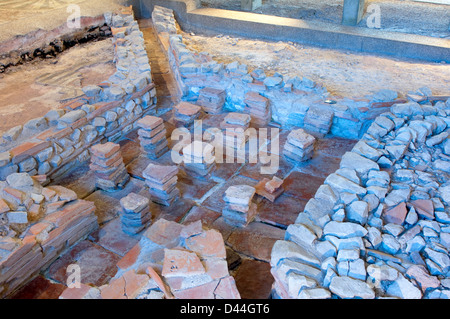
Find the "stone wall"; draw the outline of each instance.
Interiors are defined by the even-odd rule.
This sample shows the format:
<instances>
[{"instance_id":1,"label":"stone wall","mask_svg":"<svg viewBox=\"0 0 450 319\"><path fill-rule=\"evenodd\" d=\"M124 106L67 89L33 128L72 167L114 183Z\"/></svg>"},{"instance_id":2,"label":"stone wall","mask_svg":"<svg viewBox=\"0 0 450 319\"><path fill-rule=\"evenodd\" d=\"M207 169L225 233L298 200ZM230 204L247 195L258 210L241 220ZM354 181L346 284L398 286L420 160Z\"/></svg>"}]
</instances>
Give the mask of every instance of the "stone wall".
<instances>
[{"instance_id":1,"label":"stone wall","mask_svg":"<svg viewBox=\"0 0 450 319\"><path fill-rule=\"evenodd\" d=\"M412 102L394 105L390 111L379 116L352 150L343 156L339 170L330 175L298 216L296 222L288 227L284 239L275 243L271 256L272 273L275 279L273 294L275 298L378 298L389 297L410 299L415 298L450 298L450 292L450 129L450 100L433 105Z\"/></svg>"},{"instance_id":2,"label":"stone wall","mask_svg":"<svg viewBox=\"0 0 450 319\"><path fill-rule=\"evenodd\" d=\"M152 80L151 71L142 33L134 19L131 8L127 8L118 13L105 14L105 21L111 28L113 35L112 41L115 49L115 60L117 71L106 81L97 85L83 87L85 95L49 112L45 116L31 120L25 124L17 126L4 133L0 141L0 180L4 180L11 173L26 172L30 175L46 175L53 180L75 166L90 158L89 148L93 145L107 141L115 141L135 128L135 121L147 114L154 114L156 105L156 90Z\"/></svg>"},{"instance_id":3,"label":"stone wall","mask_svg":"<svg viewBox=\"0 0 450 319\"><path fill-rule=\"evenodd\" d=\"M0 297L4 298L11 294L39 274L40 270L46 268L63 253L66 249L87 236L98 227L94 203L78 199L74 192L61 186L42 186L48 180L39 178L32 178L26 173L14 173L9 176L5 182L0 181Z\"/></svg>"},{"instance_id":4,"label":"stone wall","mask_svg":"<svg viewBox=\"0 0 450 319\"><path fill-rule=\"evenodd\" d=\"M195 102L198 98L201 89L207 87L225 90L227 94L225 109L231 111L243 111L245 106L245 95L250 91L256 92L269 99L272 113L272 122L280 124L283 128L298 127L303 127L320 136L330 133L336 136L351 138L360 138L374 118L380 114L389 110L389 107L396 103L406 102L406 99L400 99L397 92L389 90L383 90L370 96L357 99L352 99L344 97L332 97L322 85L307 78L292 77L276 73L269 76L261 69L250 70L247 65L235 61L226 65L215 62L207 52L196 52L186 47L183 41L182 35L177 32L178 28L172 10L159 6L155 6L151 16L160 42L167 52L172 70L177 81L183 99Z\"/></svg>"}]
</instances>

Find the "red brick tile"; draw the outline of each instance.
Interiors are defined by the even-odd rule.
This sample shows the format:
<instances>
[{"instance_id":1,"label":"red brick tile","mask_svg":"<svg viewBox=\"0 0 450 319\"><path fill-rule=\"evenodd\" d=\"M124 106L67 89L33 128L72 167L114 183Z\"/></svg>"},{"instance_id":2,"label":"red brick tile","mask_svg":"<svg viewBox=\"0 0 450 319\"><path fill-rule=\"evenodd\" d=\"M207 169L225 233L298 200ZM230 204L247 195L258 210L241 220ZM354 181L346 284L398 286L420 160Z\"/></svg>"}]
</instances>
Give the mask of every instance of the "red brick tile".
<instances>
[{"instance_id":1,"label":"red brick tile","mask_svg":"<svg viewBox=\"0 0 450 319\"><path fill-rule=\"evenodd\" d=\"M274 280L270 272L271 267L269 263L248 259L243 260L234 277L235 277L237 288L240 293L242 299L269 299L272 284Z\"/></svg>"},{"instance_id":2,"label":"red brick tile","mask_svg":"<svg viewBox=\"0 0 450 319\"><path fill-rule=\"evenodd\" d=\"M323 184L325 179L321 177L312 176L301 172L293 171L289 175L284 181L283 186L285 190L285 194L296 198L309 200L309 199L313 198L318 188Z\"/></svg>"},{"instance_id":3,"label":"red brick tile","mask_svg":"<svg viewBox=\"0 0 450 319\"><path fill-rule=\"evenodd\" d=\"M213 211L209 209L199 206L194 206L189 212L183 220L182 224L188 224L197 221L202 221L203 225L211 228L212 224L215 220L221 216L221 213Z\"/></svg>"},{"instance_id":4,"label":"red brick tile","mask_svg":"<svg viewBox=\"0 0 450 319\"><path fill-rule=\"evenodd\" d=\"M114 220L110 221L105 224L99 229L90 235L93 241L104 248L113 252L121 256L126 256L129 251L133 249L138 242L141 236L139 235L131 236L123 232L120 218L115 218Z\"/></svg>"},{"instance_id":5,"label":"red brick tile","mask_svg":"<svg viewBox=\"0 0 450 319\"><path fill-rule=\"evenodd\" d=\"M41 276L38 276L26 285L20 289L17 293L12 296L11 299L58 299L61 293L65 290L66 286L58 283L53 283Z\"/></svg>"},{"instance_id":6,"label":"red brick tile","mask_svg":"<svg viewBox=\"0 0 450 319\"><path fill-rule=\"evenodd\" d=\"M226 254L224 242L222 235L216 230L212 229L204 232L196 236L191 237L186 240L186 247L191 250L199 254L202 258L211 257L226 258Z\"/></svg>"},{"instance_id":7,"label":"red brick tile","mask_svg":"<svg viewBox=\"0 0 450 319\"><path fill-rule=\"evenodd\" d=\"M291 197L284 194L279 197L273 203L265 199L262 200L258 205L258 213L256 218L266 223L278 226L285 227L289 225L294 223L299 214L304 208L308 200Z\"/></svg>"},{"instance_id":8,"label":"red brick tile","mask_svg":"<svg viewBox=\"0 0 450 319\"><path fill-rule=\"evenodd\" d=\"M229 299L241 299L240 293L237 289L236 285L235 280L232 276L228 276L222 279L221 279L217 287L214 292L216 296L216 298Z\"/></svg>"},{"instance_id":9,"label":"red brick tile","mask_svg":"<svg viewBox=\"0 0 450 319\"><path fill-rule=\"evenodd\" d=\"M117 267L116 265L120 259L120 257L113 253L108 251L101 247L88 241L82 241L53 263L49 268L48 273L49 277L62 283L66 283L67 277L67 267L71 264L77 264L80 266L81 274L81 282L85 284L92 284L96 286L100 286L107 283L117 272Z\"/></svg>"},{"instance_id":10,"label":"red brick tile","mask_svg":"<svg viewBox=\"0 0 450 319\"><path fill-rule=\"evenodd\" d=\"M342 138L335 137L331 138L317 139L316 144L315 151L324 155L329 156L341 158L347 152L352 150L354 146L357 142L357 140L346 139Z\"/></svg>"},{"instance_id":11,"label":"red brick tile","mask_svg":"<svg viewBox=\"0 0 450 319\"><path fill-rule=\"evenodd\" d=\"M122 270L124 270L128 268L134 264L136 262L139 255L141 251L139 243L136 244L136 245L127 252L121 260L117 263L117 267Z\"/></svg>"},{"instance_id":12,"label":"red brick tile","mask_svg":"<svg viewBox=\"0 0 450 319\"><path fill-rule=\"evenodd\" d=\"M238 252L255 258L261 260L270 261L271 251L273 246L276 241L284 238L284 230L258 222L252 222L247 227L235 229L228 238L227 241L228 245Z\"/></svg>"}]
</instances>

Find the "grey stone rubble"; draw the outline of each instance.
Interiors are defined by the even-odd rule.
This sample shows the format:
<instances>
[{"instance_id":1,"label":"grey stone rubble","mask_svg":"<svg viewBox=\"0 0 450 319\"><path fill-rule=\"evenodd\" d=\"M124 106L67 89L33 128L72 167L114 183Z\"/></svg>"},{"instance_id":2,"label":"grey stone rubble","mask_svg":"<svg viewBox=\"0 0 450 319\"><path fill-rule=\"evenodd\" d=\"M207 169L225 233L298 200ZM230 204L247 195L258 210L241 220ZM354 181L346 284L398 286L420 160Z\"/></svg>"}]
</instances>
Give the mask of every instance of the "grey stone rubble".
<instances>
[{"instance_id":1,"label":"grey stone rubble","mask_svg":"<svg viewBox=\"0 0 450 319\"><path fill-rule=\"evenodd\" d=\"M339 169L328 177L299 215L295 223L287 228L285 239L276 243L272 249L271 271L275 279L272 292L274 298L379 298L430 299L450 297L450 290L447 284L450 274L450 158L448 149L450 126L450 100L433 105L411 102L393 105L390 112L383 113L377 118L354 148L343 156Z\"/></svg>"}]
</instances>

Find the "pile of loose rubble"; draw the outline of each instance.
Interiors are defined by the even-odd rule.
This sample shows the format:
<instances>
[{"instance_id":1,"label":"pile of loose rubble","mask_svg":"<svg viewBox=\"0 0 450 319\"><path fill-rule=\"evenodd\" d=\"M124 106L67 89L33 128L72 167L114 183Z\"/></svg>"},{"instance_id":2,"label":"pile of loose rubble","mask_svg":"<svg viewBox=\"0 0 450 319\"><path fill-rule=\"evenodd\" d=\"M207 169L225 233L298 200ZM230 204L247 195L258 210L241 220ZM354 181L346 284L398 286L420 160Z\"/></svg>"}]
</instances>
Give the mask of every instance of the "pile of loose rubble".
<instances>
[{"instance_id":1,"label":"pile of loose rubble","mask_svg":"<svg viewBox=\"0 0 450 319\"><path fill-rule=\"evenodd\" d=\"M94 213L96 208L93 203L78 199L74 192L61 186L42 186L41 182L45 184L47 180L45 176L31 177L26 173L15 173L8 176L5 182L0 181L0 276L1 297L7 296L36 275L43 269L59 257L67 248L88 235L98 227L97 218Z\"/></svg>"},{"instance_id":2,"label":"pile of loose rubble","mask_svg":"<svg viewBox=\"0 0 450 319\"><path fill-rule=\"evenodd\" d=\"M386 297L407 298L450 298L450 151L450 100L432 105L412 102L394 105L389 112L378 117L352 151L343 156L339 170L329 176L300 214L295 223L287 228L285 240L276 242L271 255L272 273L275 279L273 293L276 298L382 298Z\"/></svg>"},{"instance_id":3,"label":"pile of loose rubble","mask_svg":"<svg viewBox=\"0 0 450 319\"><path fill-rule=\"evenodd\" d=\"M84 285L79 289L66 289L59 298L64 299L163 299L239 299L240 295L236 287L234 279L229 273L226 258L226 251L222 236L217 230L203 230L201 221L195 222L185 226L165 219L160 219L146 230L138 244L117 263L119 271L109 284L99 287L93 287Z\"/></svg>"}]
</instances>

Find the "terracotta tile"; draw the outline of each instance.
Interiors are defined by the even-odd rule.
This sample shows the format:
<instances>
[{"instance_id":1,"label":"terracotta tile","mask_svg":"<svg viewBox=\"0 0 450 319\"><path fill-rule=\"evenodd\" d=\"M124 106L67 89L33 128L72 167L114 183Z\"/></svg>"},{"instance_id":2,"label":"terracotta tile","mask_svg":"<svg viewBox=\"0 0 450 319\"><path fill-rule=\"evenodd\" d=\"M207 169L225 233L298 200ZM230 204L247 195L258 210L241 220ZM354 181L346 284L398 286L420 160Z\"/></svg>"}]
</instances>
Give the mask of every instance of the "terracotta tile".
<instances>
[{"instance_id":1,"label":"terracotta tile","mask_svg":"<svg viewBox=\"0 0 450 319\"><path fill-rule=\"evenodd\" d=\"M259 202L258 207L257 219L269 224L276 225L276 226L285 228L291 224L295 223L296 217L297 219L299 213L302 212L308 200L291 197L284 194L279 197L273 203L268 200L264 199Z\"/></svg>"},{"instance_id":2,"label":"terracotta tile","mask_svg":"<svg viewBox=\"0 0 450 319\"><path fill-rule=\"evenodd\" d=\"M197 286L193 288L177 291L173 293L176 299L214 299L214 291L217 286L217 281L212 281L203 285Z\"/></svg>"},{"instance_id":3,"label":"terracotta tile","mask_svg":"<svg viewBox=\"0 0 450 319\"><path fill-rule=\"evenodd\" d=\"M325 138L317 140L315 148L316 152L320 153L324 155L329 156L340 158L347 152L352 150L354 146L357 142L357 140L346 139L342 138L335 137L331 138Z\"/></svg>"},{"instance_id":4,"label":"terracotta tile","mask_svg":"<svg viewBox=\"0 0 450 319\"><path fill-rule=\"evenodd\" d=\"M236 285L235 280L232 276L228 276L222 279L221 279L215 291L216 298L229 299L241 299L241 297Z\"/></svg>"},{"instance_id":5,"label":"terracotta tile","mask_svg":"<svg viewBox=\"0 0 450 319\"><path fill-rule=\"evenodd\" d=\"M94 174L89 168L88 164L87 164L76 167L54 181L54 183L58 185L63 186L72 190L77 194L78 198L84 198L95 191L95 181L96 179Z\"/></svg>"},{"instance_id":6,"label":"terracotta tile","mask_svg":"<svg viewBox=\"0 0 450 319\"><path fill-rule=\"evenodd\" d=\"M52 283L47 279L41 276L38 276L26 285L20 289L17 293L12 296L11 299L58 299L59 295L65 290L66 286L58 283Z\"/></svg>"},{"instance_id":7,"label":"terracotta tile","mask_svg":"<svg viewBox=\"0 0 450 319\"><path fill-rule=\"evenodd\" d=\"M210 189L217 185L215 182L211 181L192 178L188 176L182 176L182 174L180 174L177 185L183 197L188 199L197 200L201 199Z\"/></svg>"},{"instance_id":8,"label":"terracotta tile","mask_svg":"<svg viewBox=\"0 0 450 319\"><path fill-rule=\"evenodd\" d=\"M226 258L226 254L224 242L222 235L216 230L212 229L204 232L196 236L191 237L187 239L185 244L188 249L197 253L203 258L211 257Z\"/></svg>"},{"instance_id":9,"label":"terracotta tile","mask_svg":"<svg viewBox=\"0 0 450 319\"><path fill-rule=\"evenodd\" d=\"M121 226L121 222L120 218L115 218L115 219L105 224L100 228L96 231L90 235L90 239L96 243L104 248L113 252L121 256L125 256L139 241L141 234L131 236L123 232Z\"/></svg>"},{"instance_id":10,"label":"terracotta tile","mask_svg":"<svg viewBox=\"0 0 450 319\"><path fill-rule=\"evenodd\" d=\"M339 169L341 158L335 157L326 156L319 153L320 154L315 154L311 160L302 163L297 165L297 170L306 174L326 179L327 176Z\"/></svg>"},{"instance_id":11,"label":"terracotta tile","mask_svg":"<svg viewBox=\"0 0 450 319\"><path fill-rule=\"evenodd\" d=\"M128 268L134 264L136 262L139 255L141 251L139 243L138 243L129 250L117 264L117 267L122 270L124 270Z\"/></svg>"},{"instance_id":12,"label":"terracotta tile","mask_svg":"<svg viewBox=\"0 0 450 319\"><path fill-rule=\"evenodd\" d=\"M185 217L182 222L184 224L188 224L199 220L202 222L203 226L208 227L210 228L215 220L221 216L221 213L213 211L209 209L199 206L194 206L188 213Z\"/></svg>"},{"instance_id":13,"label":"terracotta tile","mask_svg":"<svg viewBox=\"0 0 450 319\"><path fill-rule=\"evenodd\" d=\"M177 222L181 222L181 221L188 212L196 203L188 199L180 198L174 202L169 206L162 205L152 202L150 204L150 210L155 220L161 218Z\"/></svg>"},{"instance_id":14,"label":"terracotta tile","mask_svg":"<svg viewBox=\"0 0 450 319\"><path fill-rule=\"evenodd\" d=\"M272 284L274 280L272 275L270 273L270 264L265 262L248 259L244 259L234 276L237 288L240 294L242 299L268 299L270 295Z\"/></svg>"},{"instance_id":15,"label":"terracotta tile","mask_svg":"<svg viewBox=\"0 0 450 319\"><path fill-rule=\"evenodd\" d=\"M120 199L125 196L132 192L140 194L145 185L143 181L133 178L132 177L126 185L124 189L118 191L112 192L107 192L99 190L96 191L84 199L94 202L96 207L96 211L95 213L98 219L100 225L113 219L117 217L121 208L120 205Z\"/></svg>"},{"instance_id":16,"label":"terracotta tile","mask_svg":"<svg viewBox=\"0 0 450 319\"><path fill-rule=\"evenodd\" d=\"M54 280L62 283L66 283L67 277L66 269L71 264L77 264L80 266L81 274L81 282L85 284L92 284L96 286L100 286L107 283L115 275L117 271L116 263L120 260L119 256L89 241L82 241L71 249L70 251L63 255L50 266L48 272L48 276Z\"/></svg>"},{"instance_id":17,"label":"terracotta tile","mask_svg":"<svg viewBox=\"0 0 450 319\"><path fill-rule=\"evenodd\" d=\"M312 176L301 172L294 171L289 174L284 181L283 186L285 190L284 194L291 196L296 198L309 200L309 199L313 198L318 188L323 184L325 179L321 177Z\"/></svg>"},{"instance_id":18,"label":"terracotta tile","mask_svg":"<svg viewBox=\"0 0 450 319\"><path fill-rule=\"evenodd\" d=\"M175 249L165 249L165 253L162 272L162 276L166 278L191 276L200 275L205 273L205 269L199 258L196 253Z\"/></svg>"},{"instance_id":19,"label":"terracotta tile","mask_svg":"<svg viewBox=\"0 0 450 319\"><path fill-rule=\"evenodd\" d=\"M245 255L253 257L260 260L270 261L271 251L273 246L276 241L284 238L285 231L279 228L258 222L254 222L243 228L236 228L227 239L227 244L236 251Z\"/></svg>"}]
</instances>

